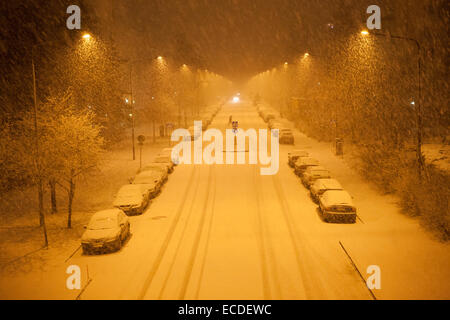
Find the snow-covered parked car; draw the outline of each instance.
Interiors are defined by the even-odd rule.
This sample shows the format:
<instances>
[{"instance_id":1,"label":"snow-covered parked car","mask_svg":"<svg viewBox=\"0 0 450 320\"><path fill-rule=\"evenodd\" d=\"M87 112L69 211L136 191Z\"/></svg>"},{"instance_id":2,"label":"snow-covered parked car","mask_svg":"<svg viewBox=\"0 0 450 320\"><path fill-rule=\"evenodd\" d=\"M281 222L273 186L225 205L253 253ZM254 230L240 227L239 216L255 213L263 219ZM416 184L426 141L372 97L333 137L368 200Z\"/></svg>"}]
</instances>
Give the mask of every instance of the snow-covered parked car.
<instances>
[{"instance_id":1,"label":"snow-covered parked car","mask_svg":"<svg viewBox=\"0 0 450 320\"><path fill-rule=\"evenodd\" d=\"M318 179L322 179L331 178L331 174L330 171L321 166L310 166L305 170L301 178L304 185L308 188Z\"/></svg>"},{"instance_id":2,"label":"snow-covered parked car","mask_svg":"<svg viewBox=\"0 0 450 320\"><path fill-rule=\"evenodd\" d=\"M309 155L309 153L307 151L301 150L296 149L288 153L288 162L289 166L293 167L295 166L295 162L297 161L299 157L308 157Z\"/></svg>"},{"instance_id":3,"label":"snow-covered parked car","mask_svg":"<svg viewBox=\"0 0 450 320\"><path fill-rule=\"evenodd\" d=\"M129 184L121 187L115 197L113 202L113 206L122 210L128 215L142 214L149 202L150 194L150 190L143 185L139 184Z\"/></svg>"},{"instance_id":4,"label":"snow-covered parked car","mask_svg":"<svg viewBox=\"0 0 450 320\"><path fill-rule=\"evenodd\" d=\"M84 228L86 229L81 238L82 250L84 254L97 253L95 252L118 251L130 233L130 223L128 218L122 210L116 208L114 209L110 209L97 212L91 218L88 225Z\"/></svg>"},{"instance_id":5,"label":"snow-covered parked car","mask_svg":"<svg viewBox=\"0 0 450 320\"><path fill-rule=\"evenodd\" d=\"M133 181L133 184L138 184L145 185L149 192L151 198L155 197L159 192L161 188L168 178L168 174L159 170L146 170L148 171L143 171L136 176Z\"/></svg>"},{"instance_id":6,"label":"snow-covered parked car","mask_svg":"<svg viewBox=\"0 0 450 320\"><path fill-rule=\"evenodd\" d=\"M296 161L294 166L296 174L301 177L306 169L309 167L314 166L319 166L319 161L313 158L309 157L299 157Z\"/></svg>"},{"instance_id":7,"label":"snow-covered parked car","mask_svg":"<svg viewBox=\"0 0 450 320\"><path fill-rule=\"evenodd\" d=\"M312 197L313 201L317 203L320 196L325 192L329 190L343 190L343 189L340 183L335 179L327 178L329 179L317 179L312 185L310 189L311 199Z\"/></svg>"},{"instance_id":8,"label":"snow-covered parked car","mask_svg":"<svg viewBox=\"0 0 450 320\"><path fill-rule=\"evenodd\" d=\"M266 122L270 121L269 120L277 118L277 116L275 112L270 112L270 111L268 112L264 112L263 115L263 120Z\"/></svg>"},{"instance_id":9,"label":"snow-covered parked car","mask_svg":"<svg viewBox=\"0 0 450 320\"><path fill-rule=\"evenodd\" d=\"M319 198L319 207L323 217L324 221L329 222L356 223L356 208L353 203L352 197L344 190L328 190L323 193Z\"/></svg>"},{"instance_id":10,"label":"snow-covered parked car","mask_svg":"<svg viewBox=\"0 0 450 320\"><path fill-rule=\"evenodd\" d=\"M178 165L179 161L178 159L171 159L173 158L169 155L159 155L155 157L153 161L155 163L167 164L168 165L170 169L168 170L173 171L174 165Z\"/></svg>"},{"instance_id":11,"label":"snow-covered parked car","mask_svg":"<svg viewBox=\"0 0 450 320\"><path fill-rule=\"evenodd\" d=\"M139 172L147 171L152 170L160 170L169 174L173 172L173 168L174 168L173 164L164 162L165 163L161 163L151 162L152 163L148 163L141 168Z\"/></svg>"},{"instance_id":12,"label":"snow-covered parked car","mask_svg":"<svg viewBox=\"0 0 450 320\"><path fill-rule=\"evenodd\" d=\"M285 128L283 128L279 130L279 143L282 144L294 144L294 137L291 129Z\"/></svg>"}]
</instances>

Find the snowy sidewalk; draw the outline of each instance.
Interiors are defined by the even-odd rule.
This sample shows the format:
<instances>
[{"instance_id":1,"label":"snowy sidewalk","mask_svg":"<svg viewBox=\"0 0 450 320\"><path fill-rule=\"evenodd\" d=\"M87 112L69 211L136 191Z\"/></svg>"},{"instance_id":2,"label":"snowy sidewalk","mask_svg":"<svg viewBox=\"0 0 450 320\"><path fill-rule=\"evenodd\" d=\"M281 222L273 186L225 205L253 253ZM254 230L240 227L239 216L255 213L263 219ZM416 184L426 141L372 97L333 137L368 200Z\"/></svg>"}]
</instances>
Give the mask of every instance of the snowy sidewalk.
<instances>
[{"instance_id":1,"label":"snowy sidewalk","mask_svg":"<svg viewBox=\"0 0 450 320\"><path fill-rule=\"evenodd\" d=\"M421 227L418 220L401 214L395 195L383 195L360 176L355 169L351 168L349 159L335 156L332 144L316 141L295 130L295 149L305 149L325 167L330 170L332 174L354 198L358 213L363 223L352 231L339 234L340 239L367 280L366 268L371 265L378 265L381 269L381 290L374 290L375 296L381 299L450 299L450 283L445 279L450 279L450 244L439 242L433 239L431 234Z\"/></svg>"},{"instance_id":2,"label":"snowy sidewalk","mask_svg":"<svg viewBox=\"0 0 450 320\"><path fill-rule=\"evenodd\" d=\"M123 184L129 184L129 179L134 177L139 167L139 148L136 144L136 160L132 161L132 153L131 142L126 139L119 143L104 155L100 170L93 175L79 181L77 185L72 220L73 229L66 229L67 221L66 194L64 190L57 188L58 204L59 213L55 214L46 213L46 218L49 242L49 249L41 249L43 242L42 230L38 226L37 213L33 210L37 207L34 187L1 196L7 199L1 211L8 210L8 215L3 212L0 224L0 293L1 299L14 298L32 299L41 297L59 299L74 299L73 293L66 289L64 284L67 277L65 271L66 266L65 261L80 246L80 237L84 231L83 226L87 224L92 214L99 210L110 208L115 194ZM142 163L151 162L161 149L168 147L168 138L159 138L154 145L148 135L142 151ZM61 286L51 286L50 282L61 282ZM29 291L29 288L41 288L41 292ZM138 135L145 130L137 130ZM45 193L45 201L50 196ZM50 206L46 202L46 210Z\"/></svg>"}]
</instances>

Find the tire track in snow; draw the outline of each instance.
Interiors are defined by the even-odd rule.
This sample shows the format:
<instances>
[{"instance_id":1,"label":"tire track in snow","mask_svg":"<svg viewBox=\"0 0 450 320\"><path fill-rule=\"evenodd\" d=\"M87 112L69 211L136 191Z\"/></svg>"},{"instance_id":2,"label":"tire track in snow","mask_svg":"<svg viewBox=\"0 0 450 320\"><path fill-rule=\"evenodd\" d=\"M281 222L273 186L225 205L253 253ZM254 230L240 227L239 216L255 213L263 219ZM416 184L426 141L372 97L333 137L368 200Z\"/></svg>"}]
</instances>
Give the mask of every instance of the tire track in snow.
<instances>
[{"instance_id":1,"label":"tire track in snow","mask_svg":"<svg viewBox=\"0 0 450 320\"><path fill-rule=\"evenodd\" d=\"M186 271L182 284L178 299L185 299L186 293L188 288L192 273L195 261L198 251L202 234L204 229L206 219L208 206L210 195L212 193L212 211L213 213L215 199L215 177L214 180L214 192L209 192L211 191L211 187L213 174L212 171L215 171L215 165L209 165L208 176L208 181L206 190L207 194L206 198L204 202L201 219L197 230L195 240L191 252L189 259L188 265ZM205 245L208 246L208 241ZM202 264L205 260L204 258ZM202 267L203 270L203 264Z\"/></svg>"},{"instance_id":2,"label":"tire track in snow","mask_svg":"<svg viewBox=\"0 0 450 320\"><path fill-rule=\"evenodd\" d=\"M289 235L294 251L296 260L301 277L305 295L308 300L312 287L307 281L308 277L304 262L307 259L303 259L300 248L299 241L295 232L295 229L291 211L281 188L280 183L276 175L272 175L272 179L276 194L279 201L285 222L288 229Z\"/></svg>"},{"instance_id":3,"label":"tire track in snow","mask_svg":"<svg viewBox=\"0 0 450 320\"><path fill-rule=\"evenodd\" d=\"M211 234L211 232L213 224L215 209L216 190L216 175L214 172L213 193L213 197L211 207L211 215L210 220L208 226L208 230L206 235L205 246L201 260L199 277L198 278L194 299L198 300L202 281L206 262L206 259L209 249Z\"/></svg>"},{"instance_id":4,"label":"tire track in snow","mask_svg":"<svg viewBox=\"0 0 450 320\"><path fill-rule=\"evenodd\" d=\"M186 189L183 195L182 200L179 206L174 219L167 234L155 260L152 266L140 292L138 298L140 301L144 298L146 293L151 285L156 273L157 272L172 238L182 212L190 190L192 190L190 187L197 171L199 171L195 165L188 181Z\"/></svg>"},{"instance_id":5,"label":"tire track in snow","mask_svg":"<svg viewBox=\"0 0 450 320\"><path fill-rule=\"evenodd\" d=\"M188 211L186 220L183 227L182 232L178 240L178 243L170 265L166 273L166 275L163 281L158 297L159 300L162 299L163 294L169 281L171 274L179 253L185 237L186 231L188 227L193 210L195 202L196 196L198 192L200 181L199 177L198 176L195 183L193 195L193 199L191 203Z\"/></svg>"},{"instance_id":6,"label":"tire track in snow","mask_svg":"<svg viewBox=\"0 0 450 320\"><path fill-rule=\"evenodd\" d=\"M274 250L267 238L268 230L263 211L261 208L261 193L260 183L258 180L259 175L257 166L254 166L253 172L253 176L257 213L257 218L258 232L257 236L261 259L261 263L264 300L272 299L274 296L281 299L281 290L279 284L279 280L277 276L275 262ZM274 279L273 283L276 287L274 288L276 293L274 295L270 283L270 273ZM272 273L269 272L271 268Z\"/></svg>"}]
</instances>

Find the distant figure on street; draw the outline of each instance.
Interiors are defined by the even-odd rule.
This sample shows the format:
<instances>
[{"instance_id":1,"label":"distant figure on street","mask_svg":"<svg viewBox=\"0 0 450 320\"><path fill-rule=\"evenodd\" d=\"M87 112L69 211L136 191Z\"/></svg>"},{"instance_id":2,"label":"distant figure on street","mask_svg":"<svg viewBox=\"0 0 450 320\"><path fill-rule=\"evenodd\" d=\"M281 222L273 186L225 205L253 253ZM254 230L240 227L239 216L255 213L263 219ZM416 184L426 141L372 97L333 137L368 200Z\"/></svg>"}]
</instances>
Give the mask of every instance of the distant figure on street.
<instances>
[{"instance_id":1,"label":"distant figure on street","mask_svg":"<svg viewBox=\"0 0 450 320\"><path fill-rule=\"evenodd\" d=\"M230 115L229 118L229 124L228 122L229 126L232 122L232 115Z\"/></svg>"}]
</instances>

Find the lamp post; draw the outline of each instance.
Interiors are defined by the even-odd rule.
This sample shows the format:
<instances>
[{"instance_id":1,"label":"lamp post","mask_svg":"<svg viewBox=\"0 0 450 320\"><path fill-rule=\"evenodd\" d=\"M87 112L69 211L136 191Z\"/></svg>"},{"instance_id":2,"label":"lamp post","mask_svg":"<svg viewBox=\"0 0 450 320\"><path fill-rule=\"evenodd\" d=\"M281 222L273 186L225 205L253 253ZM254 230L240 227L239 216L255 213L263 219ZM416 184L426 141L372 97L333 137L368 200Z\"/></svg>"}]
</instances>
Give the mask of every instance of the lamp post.
<instances>
[{"instance_id":1,"label":"lamp post","mask_svg":"<svg viewBox=\"0 0 450 320\"><path fill-rule=\"evenodd\" d=\"M31 49L31 61L32 71L33 93L33 114L35 146L35 167L37 174L39 213L40 220L40 224L43 228L44 234L44 247L48 247L48 241L43 204L43 180L41 172L40 150L39 139L38 123L37 116L38 111L37 106L37 96L36 75L35 58L34 60L35 53L35 49L39 46L55 42L56 41L49 41L38 43L33 45ZM81 37L87 41L91 39L91 34L86 33Z\"/></svg>"},{"instance_id":2,"label":"lamp post","mask_svg":"<svg viewBox=\"0 0 450 320\"><path fill-rule=\"evenodd\" d=\"M343 148L343 139L342 137L338 137L338 112L339 108L337 103L335 103L334 117L335 133L335 154L338 156L343 156L344 153ZM337 86L337 73L336 68L333 68L333 69L330 73L334 82L335 82ZM303 59L308 59L310 56L315 57L324 58L323 56L315 55L317 54L311 55L310 53L306 52L303 56L302 60Z\"/></svg>"},{"instance_id":3,"label":"lamp post","mask_svg":"<svg viewBox=\"0 0 450 320\"><path fill-rule=\"evenodd\" d=\"M370 33L366 30L361 31L361 35L365 36L369 35L373 35L381 37L412 42L416 45L417 49L417 55L418 89L418 101L417 106L414 104L416 112L417 130L417 144L416 149L419 174L419 177L422 177L422 173L424 168L424 160L422 155L423 133L423 123L422 104L421 81L421 52L422 50L419 41L413 38L387 34L383 33Z\"/></svg>"},{"instance_id":4,"label":"lamp post","mask_svg":"<svg viewBox=\"0 0 450 320\"><path fill-rule=\"evenodd\" d=\"M138 62L147 61L151 61L154 59L152 58L148 59L128 60L120 60L120 62L129 64L129 75L130 97L130 101L129 101L125 103L130 104L131 129L132 149L132 159L134 160L136 159L135 144L135 120L134 107L135 101L133 95L133 65ZM163 60L162 56L157 56L157 60L161 61Z\"/></svg>"},{"instance_id":5,"label":"lamp post","mask_svg":"<svg viewBox=\"0 0 450 320\"><path fill-rule=\"evenodd\" d=\"M34 59L34 51L36 47L41 44L37 44L32 47L31 52L32 75L33 83L33 120L34 124L35 144L35 169L37 174L38 194L38 198L39 214L40 224L43 228L44 238L44 247L48 247L48 240L45 219L43 204L43 184L41 172L40 158L39 135L38 131L37 110L37 104L36 81L36 71Z\"/></svg>"}]
</instances>

